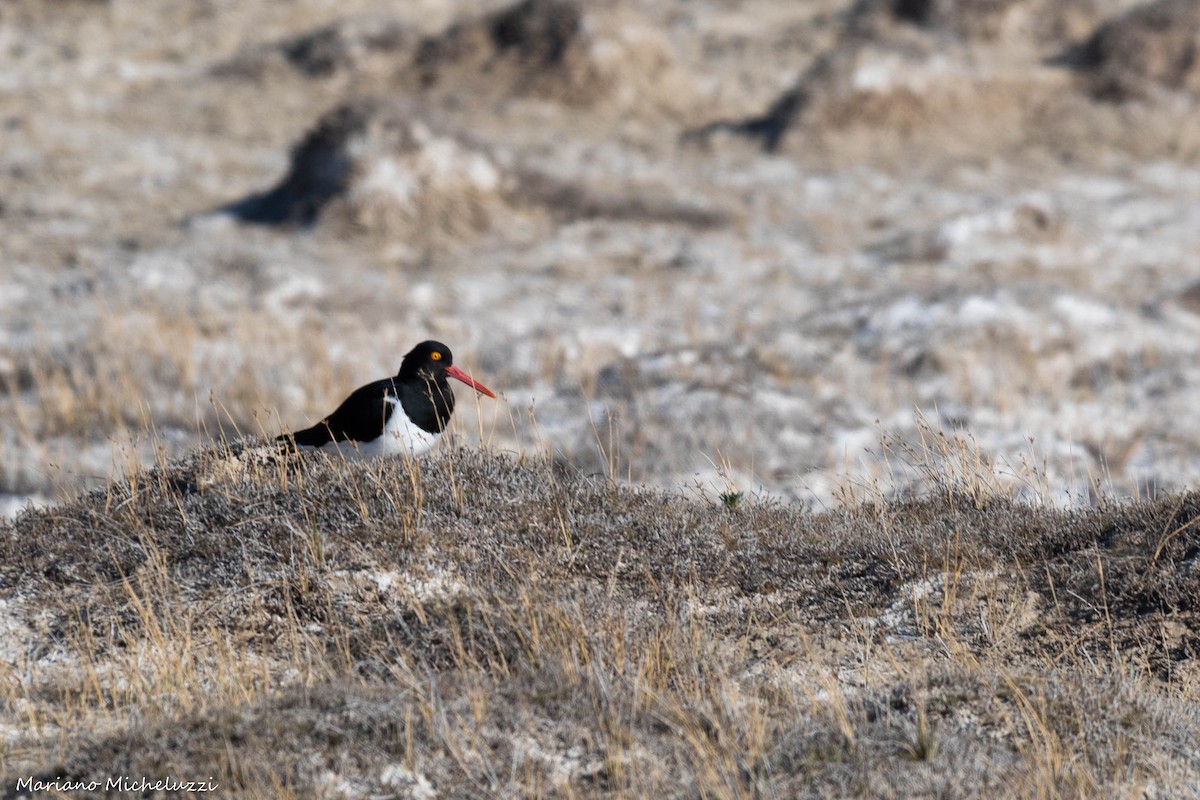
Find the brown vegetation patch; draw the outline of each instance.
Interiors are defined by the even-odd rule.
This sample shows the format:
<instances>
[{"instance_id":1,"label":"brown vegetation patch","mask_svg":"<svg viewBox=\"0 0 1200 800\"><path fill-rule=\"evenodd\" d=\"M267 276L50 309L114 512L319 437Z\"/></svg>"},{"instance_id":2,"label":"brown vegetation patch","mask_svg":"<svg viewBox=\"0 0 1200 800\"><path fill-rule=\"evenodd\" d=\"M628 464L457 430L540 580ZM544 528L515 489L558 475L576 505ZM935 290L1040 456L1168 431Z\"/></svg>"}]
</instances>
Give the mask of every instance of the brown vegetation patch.
<instances>
[{"instance_id":1,"label":"brown vegetation patch","mask_svg":"<svg viewBox=\"0 0 1200 800\"><path fill-rule=\"evenodd\" d=\"M881 2L868 2L860 5L861 11L877 10L887 14L896 21L932 29L948 31L967 38L995 38L1003 28L1007 17L1017 9L1027 8L1032 4L1026 0L885 0Z\"/></svg>"},{"instance_id":2,"label":"brown vegetation patch","mask_svg":"<svg viewBox=\"0 0 1200 800\"><path fill-rule=\"evenodd\" d=\"M588 9L569 0L524 0L498 12L453 26L443 34L426 39L419 47L411 66L405 69L400 80L415 79L418 86L427 91L464 91L489 98L489 103L508 98L539 98L582 108L614 103L619 107L640 106L676 113L685 108L692 95L690 82L677 65L667 39L629 13Z\"/></svg>"},{"instance_id":3,"label":"brown vegetation patch","mask_svg":"<svg viewBox=\"0 0 1200 800\"><path fill-rule=\"evenodd\" d=\"M572 104L585 105L592 103L609 88L588 58L588 42L583 30L583 13L579 6L565 0L526 0L492 15L455 25L442 35L427 39L419 48L413 66L419 84L427 89L478 83L481 77L502 96L529 95L559 99Z\"/></svg>"},{"instance_id":4,"label":"brown vegetation patch","mask_svg":"<svg viewBox=\"0 0 1200 800\"><path fill-rule=\"evenodd\" d=\"M1200 315L1200 281L1191 283L1179 291L1175 294L1175 299L1180 306L1194 314Z\"/></svg>"},{"instance_id":5,"label":"brown vegetation patch","mask_svg":"<svg viewBox=\"0 0 1200 800\"><path fill-rule=\"evenodd\" d=\"M559 221L571 221L589 219L630 220L643 223L672 223L699 229L721 228L741 216L733 210L714 204L701 204L674 198L662 192L645 187L624 187L623 192L604 191L576 182L563 181L533 170L524 170L517 177L517 188L513 196L523 204L542 208Z\"/></svg>"},{"instance_id":6,"label":"brown vegetation patch","mask_svg":"<svg viewBox=\"0 0 1200 800\"><path fill-rule=\"evenodd\" d=\"M223 77L265 79L274 71L285 67L311 78L326 78L341 74L365 71L391 71L397 61L410 57L419 39L417 32L395 20L379 16L357 16L346 18L275 44L255 46L217 67L214 74Z\"/></svg>"}]
</instances>

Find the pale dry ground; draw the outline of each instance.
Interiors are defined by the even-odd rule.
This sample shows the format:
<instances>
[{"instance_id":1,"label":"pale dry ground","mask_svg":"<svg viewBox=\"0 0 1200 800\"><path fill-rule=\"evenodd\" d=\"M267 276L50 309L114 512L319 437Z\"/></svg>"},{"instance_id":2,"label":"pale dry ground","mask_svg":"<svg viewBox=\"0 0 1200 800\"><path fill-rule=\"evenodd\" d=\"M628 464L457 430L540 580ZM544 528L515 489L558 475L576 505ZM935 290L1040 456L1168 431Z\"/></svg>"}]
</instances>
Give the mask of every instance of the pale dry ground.
<instances>
[{"instance_id":1,"label":"pale dry ground","mask_svg":"<svg viewBox=\"0 0 1200 800\"><path fill-rule=\"evenodd\" d=\"M314 421L357 385L393 372L407 345L437 336L505 399L459 415L464 433L506 450L551 451L583 469L665 486L735 484L820 507L849 485L920 478L880 460L880 434L913 441L921 425L967 431L985 458L1021 486L1038 466L1037 492L1069 503L1191 485L1200 471L1200 427L1192 422L1200 233L1200 141L1190 84L1158 86L1160 64L1133 64L1151 84L1147 98L1116 103L1091 97L1089 75L1054 62L1133 2L929 4L926 19L896 21L876 2L590 3L578 33L554 50L550 23L503 51L471 20L502 3L156 3L113 2L10 2L0 9L0 174L4 175L0 236L0 487L11 510L32 494L51 499L101 482L127 461L149 463L156 445L178 455L224 429L268 433ZM254 226L214 211L271 188L288 172L288 154L329 108L383 92L416 147L398 158L368 113L353 180L312 228ZM811 99L771 150L719 122L760 118L799 84ZM612 442L605 463L595 441Z\"/></svg>"}]
</instances>

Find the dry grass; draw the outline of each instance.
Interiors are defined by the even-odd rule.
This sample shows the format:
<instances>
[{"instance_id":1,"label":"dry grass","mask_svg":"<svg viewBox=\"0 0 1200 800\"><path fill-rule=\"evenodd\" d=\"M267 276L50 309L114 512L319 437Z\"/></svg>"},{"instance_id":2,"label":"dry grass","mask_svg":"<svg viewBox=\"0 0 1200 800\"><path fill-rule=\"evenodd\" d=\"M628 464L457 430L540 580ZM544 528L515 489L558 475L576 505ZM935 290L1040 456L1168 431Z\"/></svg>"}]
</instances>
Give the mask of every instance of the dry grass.
<instances>
[{"instance_id":1,"label":"dry grass","mask_svg":"<svg viewBox=\"0 0 1200 800\"><path fill-rule=\"evenodd\" d=\"M120 474L127 465L153 462L157 448L178 456L198 438L279 431L281 415L299 420L315 400L283 390L301 376L285 373L289 359L302 358L304 378L316 389L352 384L355 377L346 364L336 364L319 331L307 326L274 325L258 316L173 308L156 298L139 307L120 307L95 313L71 339L46 335L37 346L14 351L0 380L0 415L4 416L3 434L11 441L10 456L0 463L0 489L16 492L35 491L68 496L83 488L102 484L110 474ZM244 354L251 350L257 354L253 365Z\"/></svg>"},{"instance_id":2,"label":"dry grass","mask_svg":"<svg viewBox=\"0 0 1200 800\"><path fill-rule=\"evenodd\" d=\"M11 793L19 776L103 781L115 775L212 780L233 797L419 795L428 788L441 796L881 796L1014 796L1126 796L1150 790L1185 797L1200 776L1196 755L1196 579L1191 564L1200 545L1200 500L1191 494L1079 513L1014 501L968 447L936 438L909 451L927 457L928 493L889 501L880 494L816 515L750 500L734 507L587 479L532 461L462 449L428 461L345 464L322 456L280 462L250 440L233 443L119 482L52 511L28 513L0 532L9 665L2 683L6 733L0 764Z\"/></svg>"}]
</instances>

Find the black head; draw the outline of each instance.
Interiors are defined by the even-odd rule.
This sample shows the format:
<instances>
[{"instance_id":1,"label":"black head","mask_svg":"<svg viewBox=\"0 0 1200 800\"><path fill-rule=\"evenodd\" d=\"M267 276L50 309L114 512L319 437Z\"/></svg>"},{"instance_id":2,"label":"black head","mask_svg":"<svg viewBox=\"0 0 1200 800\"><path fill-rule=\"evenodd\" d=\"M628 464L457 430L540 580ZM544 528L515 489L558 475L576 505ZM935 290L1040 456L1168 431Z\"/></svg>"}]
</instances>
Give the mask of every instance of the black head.
<instances>
[{"instance_id":1,"label":"black head","mask_svg":"<svg viewBox=\"0 0 1200 800\"><path fill-rule=\"evenodd\" d=\"M449 348L443 343L431 340L420 342L404 356L399 372L400 376L416 374L421 374L425 377L432 379L445 369L453 364L453 357Z\"/></svg>"},{"instance_id":2,"label":"black head","mask_svg":"<svg viewBox=\"0 0 1200 800\"><path fill-rule=\"evenodd\" d=\"M416 376L433 383L444 384L446 377L452 377L472 387L477 391L490 397L496 397L491 390L477 382L453 365L453 357L449 348L444 344L430 339L417 345L404 356L398 375L401 379Z\"/></svg>"}]
</instances>

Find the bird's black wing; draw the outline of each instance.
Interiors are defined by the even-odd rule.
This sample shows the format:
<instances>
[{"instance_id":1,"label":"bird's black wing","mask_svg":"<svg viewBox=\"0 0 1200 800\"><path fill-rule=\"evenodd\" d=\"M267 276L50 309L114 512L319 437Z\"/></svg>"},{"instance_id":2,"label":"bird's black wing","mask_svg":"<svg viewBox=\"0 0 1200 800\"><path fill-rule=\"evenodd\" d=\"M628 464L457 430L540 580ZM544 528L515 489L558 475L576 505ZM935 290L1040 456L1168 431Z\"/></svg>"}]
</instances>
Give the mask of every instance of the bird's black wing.
<instances>
[{"instance_id":1,"label":"bird's black wing","mask_svg":"<svg viewBox=\"0 0 1200 800\"><path fill-rule=\"evenodd\" d=\"M356 390L340 404L336 410L319 423L307 429L296 432L291 436L298 445L319 447L332 441L371 441L381 435L395 407L393 403L386 402L386 397L395 392L391 378L368 384Z\"/></svg>"}]
</instances>

